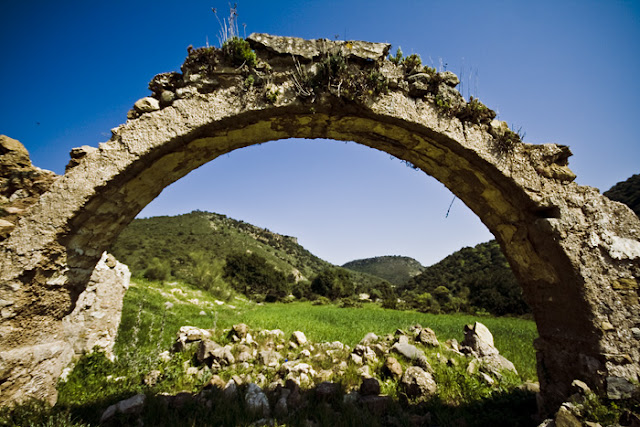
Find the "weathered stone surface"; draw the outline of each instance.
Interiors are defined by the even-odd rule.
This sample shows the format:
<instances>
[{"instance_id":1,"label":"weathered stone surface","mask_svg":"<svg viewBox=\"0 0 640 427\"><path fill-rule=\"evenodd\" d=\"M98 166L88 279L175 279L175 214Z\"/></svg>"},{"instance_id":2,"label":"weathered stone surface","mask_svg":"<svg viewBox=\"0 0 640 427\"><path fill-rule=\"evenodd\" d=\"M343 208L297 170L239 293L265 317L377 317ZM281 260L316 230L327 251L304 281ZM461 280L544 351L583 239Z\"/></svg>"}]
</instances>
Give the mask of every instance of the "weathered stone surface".
<instances>
[{"instance_id":1,"label":"weathered stone surface","mask_svg":"<svg viewBox=\"0 0 640 427\"><path fill-rule=\"evenodd\" d=\"M273 103L267 100L259 85L245 90L243 76L223 65L196 82L175 75L167 86L160 78L157 89L175 91L177 98L163 108L143 114L119 127L110 140L84 156L64 176L49 180L48 191L36 194L32 189L10 188L10 179L0 182L1 204L28 208L18 222L7 216L1 218L16 225L0 246L0 300L13 302L2 309L0 348L9 352L31 342L49 343L63 341L60 320L73 311L78 295L86 287L96 263L121 230L167 186L210 160L242 147L285 138L326 138L359 142L407 161L440 181L476 213L501 244L536 318L539 336L536 342L543 411L551 415L570 393L571 382L578 377L596 392L606 393L606 377L639 381L640 365L640 345L633 331L640 322L640 305L634 284L640 277L640 220L631 210L602 196L596 189L578 185L568 166L569 151L564 145L515 143L507 151L495 149L500 138L491 124L464 123L434 105L437 95L455 102L465 102L452 86L440 81L436 93L419 99L410 96L404 70L385 60L385 46L344 42L253 39L252 44L265 71L269 65L279 95ZM346 94L330 82L310 92L300 84L300 73L315 73L322 58L333 49L348 56L350 71L361 77L374 71L393 82L386 93ZM222 84L202 94L197 86L205 79L219 79ZM296 68L291 53L297 56L304 70ZM30 296L41 295L37 302Z\"/></svg>"},{"instance_id":2,"label":"weathered stone surface","mask_svg":"<svg viewBox=\"0 0 640 427\"><path fill-rule=\"evenodd\" d=\"M72 347L77 356L90 352L96 347L104 351L108 357L113 358L112 351L120 323L123 300L125 292L128 288L131 275L127 266L118 262L113 256L105 252L96 266L88 284L86 288L78 298L74 311L64 318L62 322L67 341Z\"/></svg>"},{"instance_id":3,"label":"weathered stone surface","mask_svg":"<svg viewBox=\"0 0 640 427\"><path fill-rule=\"evenodd\" d=\"M379 339L377 335L375 333L371 332L369 333L367 333L364 338L360 341L360 344L365 345L367 345L371 344L375 342Z\"/></svg>"},{"instance_id":4,"label":"weathered stone surface","mask_svg":"<svg viewBox=\"0 0 640 427\"><path fill-rule=\"evenodd\" d=\"M43 170L32 165L28 152L20 142L4 135L0 135L0 241L4 240L13 230L19 219L30 206L34 204L42 193L46 192L57 177L53 172Z\"/></svg>"},{"instance_id":5,"label":"weathered stone surface","mask_svg":"<svg viewBox=\"0 0 640 427\"><path fill-rule=\"evenodd\" d=\"M494 346L493 336L486 326L479 322L476 322L472 325L465 325L464 330L465 338L462 343L462 345L469 348L480 357L490 356L498 353L498 350Z\"/></svg>"},{"instance_id":6,"label":"weathered stone surface","mask_svg":"<svg viewBox=\"0 0 640 427\"><path fill-rule=\"evenodd\" d=\"M63 370L71 361L74 353L70 344L63 340L61 341L52 341L42 344L28 344L7 350L0 350L0 404L17 403L33 399L43 400L51 404L55 403L57 396L56 383Z\"/></svg>"},{"instance_id":7,"label":"weathered stone surface","mask_svg":"<svg viewBox=\"0 0 640 427\"><path fill-rule=\"evenodd\" d=\"M252 47L258 51L265 50L281 56L295 56L303 60L312 61L335 51L340 52L347 58L364 60L379 61L386 57L391 46L390 44L382 43L375 43L360 41L333 41L325 39L307 40L299 38L275 36L267 34L252 33L247 39Z\"/></svg>"},{"instance_id":8,"label":"weathered stone surface","mask_svg":"<svg viewBox=\"0 0 640 427\"><path fill-rule=\"evenodd\" d=\"M407 359L411 361L425 356L423 351L419 349L415 346L411 344L401 342L397 342L392 346L391 351L401 355Z\"/></svg>"}]
</instances>

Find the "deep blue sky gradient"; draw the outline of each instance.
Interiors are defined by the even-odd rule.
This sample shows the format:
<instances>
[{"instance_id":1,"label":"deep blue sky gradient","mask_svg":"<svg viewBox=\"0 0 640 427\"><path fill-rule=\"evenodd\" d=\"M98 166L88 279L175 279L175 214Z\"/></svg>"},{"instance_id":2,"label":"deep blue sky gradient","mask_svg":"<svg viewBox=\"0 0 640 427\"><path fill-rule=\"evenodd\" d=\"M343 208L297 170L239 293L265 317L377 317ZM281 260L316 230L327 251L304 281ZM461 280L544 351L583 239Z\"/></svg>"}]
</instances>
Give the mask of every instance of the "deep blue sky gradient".
<instances>
[{"instance_id":1,"label":"deep blue sky gradient","mask_svg":"<svg viewBox=\"0 0 640 427\"><path fill-rule=\"evenodd\" d=\"M240 23L246 23L246 31L309 38L335 38L388 42L408 53L420 53L423 62L461 75L463 96L474 95L499 113L499 118L526 132L526 142L568 144L575 154L569 161L580 183L604 190L640 171L640 146L636 127L640 118L640 2L612 0L592 1L355 1L240 1L238 9ZM459 200L455 201L448 218L444 217L453 196L438 182L386 155L351 142L287 140L239 150L206 165L170 187L141 213L145 216L182 213L197 209L219 212L285 234L295 235L313 253L337 264L357 258L389 254L409 255L428 265L456 250L492 238L486 229ZM36 165L62 174L71 148L82 145L95 145L110 138L110 129L124 122L128 110L136 100L149 94L147 83L157 73L179 69L189 45L218 44L219 27L211 6L224 18L229 7L227 2L195 0L175 1L5 1L0 2L0 59L0 132L24 142Z\"/></svg>"}]
</instances>

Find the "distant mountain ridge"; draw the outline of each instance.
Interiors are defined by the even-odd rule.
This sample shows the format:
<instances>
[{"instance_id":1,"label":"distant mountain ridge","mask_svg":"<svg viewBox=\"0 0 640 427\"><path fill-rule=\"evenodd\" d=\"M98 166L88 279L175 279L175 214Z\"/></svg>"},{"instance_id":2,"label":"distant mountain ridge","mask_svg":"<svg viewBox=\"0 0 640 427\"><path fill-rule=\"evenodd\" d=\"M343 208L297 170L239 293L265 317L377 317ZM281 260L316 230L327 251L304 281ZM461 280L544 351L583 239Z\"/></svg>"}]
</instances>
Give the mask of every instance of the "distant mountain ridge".
<instances>
[{"instance_id":1,"label":"distant mountain ridge","mask_svg":"<svg viewBox=\"0 0 640 427\"><path fill-rule=\"evenodd\" d=\"M401 286L407 283L413 277L421 273L425 267L418 261L410 257L393 255L394 256L382 256L351 261L342 265L342 267L351 270L370 274L384 279L397 286Z\"/></svg>"}]
</instances>

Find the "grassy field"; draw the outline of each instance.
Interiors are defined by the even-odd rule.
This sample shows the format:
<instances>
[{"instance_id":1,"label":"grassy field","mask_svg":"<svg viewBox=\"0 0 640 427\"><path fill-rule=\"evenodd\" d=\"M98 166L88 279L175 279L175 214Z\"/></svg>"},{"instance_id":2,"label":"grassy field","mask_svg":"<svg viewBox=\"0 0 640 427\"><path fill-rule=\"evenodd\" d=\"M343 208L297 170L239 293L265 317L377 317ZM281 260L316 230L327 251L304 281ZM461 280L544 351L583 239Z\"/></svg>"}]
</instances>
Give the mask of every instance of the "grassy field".
<instances>
[{"instance_id":1,"label":"grassy field","mask_svg":"<svg viewBox=\"0 0 640 427\"><path fill-rule=\"evenodd\" d=\"M538 335L534 321L515 318L482 317L459 314L437 315L408 311L383 309L375 304L366 304L361 308L341 308L334 305L314 305L310 302L280 303L258 305L238 296L228 303L218 304L206 293L181 283L164 284L143 280L136 280L126 294L121 327L116 346L116 354L125 350L132 342L136 342L136 347L164 349L169 348L180 326L189 325L220 330L242 322L254 329L282 329L287 335L296 330L303 331L310 340L318 342L340 341L353 347L370 331L380 335L391 334L398 328L405 329L417 323L434 330L441 341L454 338L462 342L464 325L478 321L484 323L493 333L496 346L502 354L514 363L523 380L536 380L536 374L533 341ZM174 306L167 310L165 304L168 300Z\"/></svg>"}]
</instances>

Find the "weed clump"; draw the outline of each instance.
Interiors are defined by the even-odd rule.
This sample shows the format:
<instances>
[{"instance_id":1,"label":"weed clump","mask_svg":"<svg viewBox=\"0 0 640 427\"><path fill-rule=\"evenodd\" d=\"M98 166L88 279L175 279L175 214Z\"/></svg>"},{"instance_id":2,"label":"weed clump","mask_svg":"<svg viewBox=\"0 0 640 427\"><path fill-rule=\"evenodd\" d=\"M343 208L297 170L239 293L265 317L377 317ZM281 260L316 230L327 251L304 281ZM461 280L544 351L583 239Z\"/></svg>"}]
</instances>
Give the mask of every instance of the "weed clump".
<instances>
[{"instance_id":1,"label":"weed clump","mask_svg":"<svg viewBox=\"0 0 640 427\"><path fill-rule=\"evenodd\" d=\"M455 112L455 116L459 118L461 121L476 124L488 123L496 117L496 113L490 109L477 99L471 96L469 102L463 105L459 110Z\"/></svg>"},{"instance_id":2,"label":"weed clump","mask_svg":"<svg viewBox=\"0 0 640 427\"><path fill-rule=\"evenodd\" d=\"M494 136L494 146L496 151L501 155L506 155L512 153L517 145L522 142L519 135L509 129L505 129L503 133L496 136Z\"/></svg>"},{"instance_id":3,"label":"weed clump","mask_svg":"<svg viewBox=\"0 0 640 427\"><path fill-rule=\"evenodd\" d=\"M239 66L246 65L251 68L256 67L257 59L255 52L251 48L247 41L237 36L235 36L223 42L221 49L225 58L226 58L235 66Z\"/></svg>"}]
</instances>

